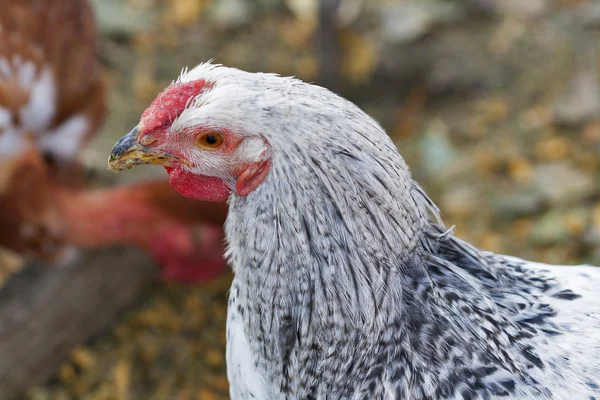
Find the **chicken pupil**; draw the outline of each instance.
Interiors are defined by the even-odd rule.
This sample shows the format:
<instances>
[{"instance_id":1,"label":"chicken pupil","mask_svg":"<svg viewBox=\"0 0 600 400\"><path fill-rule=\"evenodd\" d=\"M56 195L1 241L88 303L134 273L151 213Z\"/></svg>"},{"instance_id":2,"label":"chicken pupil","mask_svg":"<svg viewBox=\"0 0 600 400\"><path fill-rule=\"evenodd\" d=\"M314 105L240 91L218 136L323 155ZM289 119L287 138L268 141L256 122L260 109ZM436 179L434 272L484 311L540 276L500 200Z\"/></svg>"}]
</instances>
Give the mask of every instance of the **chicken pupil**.
<instances>
[{"instance_id":1,"label":"chicken pupil","mask_svg":"<svg viewBox=\"0 0 600 400\"><path fill-rule=\"evenodd\" d=\"M217 143L217 139L216 135L212 134L210 134L205 137L205 139L207 144L212 145L216 144Z\"/></svg>"}]
</instances>

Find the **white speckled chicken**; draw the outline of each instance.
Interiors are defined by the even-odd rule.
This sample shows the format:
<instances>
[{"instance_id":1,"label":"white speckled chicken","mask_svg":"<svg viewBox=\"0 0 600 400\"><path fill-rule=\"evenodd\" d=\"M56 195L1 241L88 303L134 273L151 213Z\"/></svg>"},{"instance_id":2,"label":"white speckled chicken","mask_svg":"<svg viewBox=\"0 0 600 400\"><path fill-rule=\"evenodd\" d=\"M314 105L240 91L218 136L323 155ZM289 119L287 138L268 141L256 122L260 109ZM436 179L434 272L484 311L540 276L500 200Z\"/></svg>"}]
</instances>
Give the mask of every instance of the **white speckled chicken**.
<instances>
[{"instance_id":1,"label":"white speckled chicken","mask_svg":"<svg viewBox=\"0 0 600 400\"><path fill-rule=\"evenodd\" d=\"M157 97L143 115L138 126L116 144L108 162L115 171L146 163L165 165L172 186L185 195L202 200L228 200L230 209L226 224L227 254L235 275L230 292L227 333L227 365L232 399L527 399L585 400L600 399L600 269L587 266L572 267L543 265L481 251L453 236L440 225L437 209L413 179L397 149L379 125L356 106L321 87L270 74L255 74L203 63L182 76Z\"/></svg>"},{"instance_id":2,"label":"white speckled chicken","mask_svg":"<svg viewBox=\"0 0 600 400\"><path fill-rule=\"evenodd\" d=\"M83 0L0 0L0 246L29 257L50 261L63 261L78 248L95 248L119 243L130 244L149 250L163 266L163 278L190 281L207 279L219 274L224 269L221 227L216 226L225 219L225 205L207 205L199 208L170 189L166 181L157 181L113 189L86 190L85 175L79 161L82 148L98 132L106 113L105 85L100 64L96 55L96 28L89 4Z\"/></svg>"}]
</instances>

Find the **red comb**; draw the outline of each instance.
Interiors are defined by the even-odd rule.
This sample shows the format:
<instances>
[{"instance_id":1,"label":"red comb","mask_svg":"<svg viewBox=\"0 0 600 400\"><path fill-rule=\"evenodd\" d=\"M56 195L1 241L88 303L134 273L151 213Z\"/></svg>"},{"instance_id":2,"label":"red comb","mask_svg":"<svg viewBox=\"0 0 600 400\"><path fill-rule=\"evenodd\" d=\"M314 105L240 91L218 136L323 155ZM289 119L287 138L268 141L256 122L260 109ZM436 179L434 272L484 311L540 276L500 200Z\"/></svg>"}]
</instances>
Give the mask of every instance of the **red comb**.
<instances>
[{"instance_id":1,"label":"red comb","mask_svg":"<svg viewBox=\"0 0 600 400\"><path fill-rule=\"evenodd\" d=\"M150 132L169 125L173 121L184 111L189 101L201 93L204 88L207 87L206 81L202 80L172 84L156 97L156 98L144 112L141 118L142 132L139 134Z\"/></svg>"}]
</instances>

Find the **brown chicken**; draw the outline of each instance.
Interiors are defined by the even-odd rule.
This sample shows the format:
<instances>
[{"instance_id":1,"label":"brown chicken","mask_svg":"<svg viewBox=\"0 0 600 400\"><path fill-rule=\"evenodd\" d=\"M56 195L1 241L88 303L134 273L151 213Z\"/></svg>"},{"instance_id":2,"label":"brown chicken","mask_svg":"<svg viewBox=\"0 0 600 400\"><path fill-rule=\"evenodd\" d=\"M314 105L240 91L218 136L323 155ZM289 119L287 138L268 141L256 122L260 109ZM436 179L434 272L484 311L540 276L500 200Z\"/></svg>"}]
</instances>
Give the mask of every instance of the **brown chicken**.
<instances>
[{"instance_id":1,"label":"brown chicken","mask_svg":"<svg viewBox=\"0 0 600 400\"><path fill-rule=\"evenodd\" d=\"M0 0L0 132L0 245L26 256L52 262L66 261L79 248L94 248L120 243L135 245L148 250L163 267L163 278L187 281L204 280L218 275L224 268L221 224L225 220L226 209L224 204L208 204L200 209L191 201L182 197L170 188L166 180L109 189L86 190L84 169L79 162L80 149L98 132L106 113L106 89L97 55L95 22L89 5L83 0Z\"/></svg>"}]
</instances>

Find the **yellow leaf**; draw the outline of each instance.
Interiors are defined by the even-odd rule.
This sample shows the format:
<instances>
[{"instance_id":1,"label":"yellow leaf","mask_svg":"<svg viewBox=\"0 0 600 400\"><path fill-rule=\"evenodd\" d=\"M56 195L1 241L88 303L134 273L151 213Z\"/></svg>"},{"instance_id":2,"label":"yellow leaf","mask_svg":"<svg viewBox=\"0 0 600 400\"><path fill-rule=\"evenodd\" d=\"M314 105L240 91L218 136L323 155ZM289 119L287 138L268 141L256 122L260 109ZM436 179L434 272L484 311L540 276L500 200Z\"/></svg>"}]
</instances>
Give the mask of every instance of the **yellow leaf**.
<instances>
[{"instance_id":1,"label":"yellow leaf","mask_svg":"<svg viewBox=\"0 0 600 400\"><path fill-rule=\"evenodd\" d=\"M318 74L319 70L319 65L318 61L315 57L311 56L302 56L296 63L296 73L298 77L306 81L310 81L315 80Z\"/></svg>"},{"instance_id":2,"label":"yellow leaf","mask_svg":"<svg viewBox=\"0 0 600 400\"><path fill-rule=\"evenodd\" d=\"M71 382L75 379L76 375L74 367L69 363L65 363L60 366L59 372L59 376L61 380L63 383L67 383Z\"/></svg>"},{"instance_id":3,"label":"yellow leaf","mask_svg":"<svg viewBox=\"0 0 600 400\"><path fill-rule=\"evenodd\" d=\"M533 169L530 162L526 159L522 157L514 157L508 161L508 168L510 176L516 181L523 183L530 181L533 175Z\"/></svg>"},{"instance_id":4,"label":"yellow leaf","mask_svg":"<svg viewBox=\"0 0 600 400\"><path fill-rule=\"evenodd\" d=\"M567 213L565 217L565 226L567 231L573 236L578 236L584 233L586 229L587 225L586 219L586 215L578 210L574 210Z\"/></svg>"},{"instance_id":5,"label":"yellow leaf","mask_svg":"<svg viewBox=\"0 0 600 400\"><path fill-rule=\"evenodd\" d=\"M215 393L208 389L202 389L198 392L197 396L197 400L215 400L219 398Z\"/></svg>"},{"instance_id":6,"label":"yellow leaf","mask_svg":"<svg viewBox=\"0 0 600 400\"><path fill-rule=\"evenodd\" d=\"M207 364L211 367L216 368L222 366L224 363L224 355L221 350L215 349L210 349L206 351L205 358Z\"/></svg>"},{"instance_id":7,"label":"yellow leaf","mask_svg":"<svg viewBox=\"0 0 600 400\"><path fill-rule=\"evenodd\" d=\"M570 142L566 138L562 137L550 137L552 138L545 139L537 143L535 147L535 153L538 159L546 161L563 159L568 155L571 147Z\"/></svg>"},{"instance_id":8,"label":"yellow leaf","mask_svg":"<svg viewBox=\"0 0 600 400\"><path fill-rule=\"evenodd\" d=\"M317 25L316 20L308 19L310 20L293 20L289 19L282 19L279 25L279 30L284 43L295 48L308 48L312 46L312 42L313 34Z\"/></svg>"},{"instance_id":9,"label":"yellow leaf","mask_svg":"<svg viewBox=\"0 0 600 400\"><path fill-rule=\"evenodd\" d=\"M343 51L342 68L342 73L346 79L355 84L367 82L378 64L379 58L378 50L372 41L358 34L348 30L343 30L340 35L340 43Z\"/></svg>"},{"instance_id":10,"label":"yellow leaf","mask_svg":"<svg viewBox=\"0 0 600 400\"><path fill-rule=\"evenodd\" d=\"M113 377L115 386L116 398L118 400L130 400L130 365L125 361L121 360L113 369Z\"/></svg>"},{"instance_id":11,"label":"yellow leaf","mask_svg":"<svg viewBox=\"0 0 600 400\"><path fill-rule=\"evenodd\" d=\"M492 232L484 233L479 241L479 247L488 251L496 252L500 252L502 248L502 240L501 236L497 233Z\"/></svg>"},{"instance_id":12,"label":"yellow leaf","mask_svg":"<svg viewBox=\"0 0 600 400\"><path fill-rule=\"evenodd\" d=\"M83 370L89 369L95 367L96 361L94 354L90 350L83 347L78 347L72 351L71 356L73 363Z\"/></svg>"},{"instance_id":13,"label":"yellow leaf","mask_svg":"<svg viewBox=\"0 0 600 400\"><path fill-rule=\"evenodd\" d=\"M171 0L171 16L174 23L179 26L186 26L195 22L205 9L208 4L208 0Z\"/></svg>"}]
</instances>

